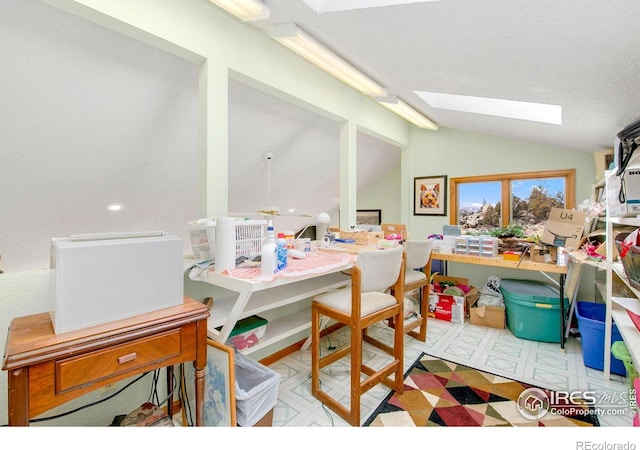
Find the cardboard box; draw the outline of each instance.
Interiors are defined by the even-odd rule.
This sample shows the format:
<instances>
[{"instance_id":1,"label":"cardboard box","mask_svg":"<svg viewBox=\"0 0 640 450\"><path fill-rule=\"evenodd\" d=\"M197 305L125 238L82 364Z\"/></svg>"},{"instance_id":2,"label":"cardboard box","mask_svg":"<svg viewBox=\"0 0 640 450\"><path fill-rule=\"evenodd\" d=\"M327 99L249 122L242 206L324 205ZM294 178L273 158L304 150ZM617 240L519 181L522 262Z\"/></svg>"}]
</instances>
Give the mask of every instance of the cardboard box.
<instances>
[{"instance_id":1,"label":"cardboard box","mask_svg":"<svg viewBox=\"0 0 640 450\"><path fill-rule=\"evenodd\" d=\"M433 317L437 319L461 324L465 322L468 312L469 307L476 302L479 296L477 289L469 284L469 280L466 278L435 275L433 278L433 283L451 282L455 285L466 285L471 288L464 297L450 295L439 293L431 292L429 299L429 308L428 317Z\"/></svg>"},{"instance_id":2,"label":"cardboard box","mask_svg":"<svg viewBox=\"0 0 640 450\"><path fill-rule=\"evenodd\" d=\"M382 223L381 227L384 237L391 235L398 235L402 236L405 240L409 238L408 233L404 224L388 224Z\"/></svg>"},{"instance_id":3,"label":"cardboard box","mask_svg":"<svg viewBox=\"0 0 640 450\"><path fill-rule=\"evenodd\" d=\"M349 239L354 240L356 245L369 246L376 247L379 239L384 239L384 235L382 231L371 232L367 231L357 231L353 232L349 231L343 231L341 230L338 237L341 239Z\"/></svg>"},{"instance_id":4,"label":"cardboard box","mask_svg":"<svg viewBox=\"0 0 640 450\"><path fill-rule=\"evenodd\" d=\"M478 306L475 304L469 308L469 319L471 324L495 328L504 329L505 327L506 315L506 311L505 307L485 305L486 306Z\"/></svg>"},{"instance_id":5,"label":"cardboard box","mask_svg":"<svg viewBox=\"0 0 640 450\"><path fill-rule=\"evenodd\" d=\"M546 221L541 240L543 243L558 247L563 247L573 249L578 249L584 232L586 214L580 211L556 208L552 208L548 220Z\"/></svg>"},{"instance_id":6,"label":"cardboard box","mask_svg":"<svg viewBox=\"0 0 640 450\"><path fill-rule=\"evenodd\" d=\"M531 246L529 250L530 255L530 259L532 262L555 263L557 259L557 247L545 245L540 246Z\"/></svg>"}]
</instances>

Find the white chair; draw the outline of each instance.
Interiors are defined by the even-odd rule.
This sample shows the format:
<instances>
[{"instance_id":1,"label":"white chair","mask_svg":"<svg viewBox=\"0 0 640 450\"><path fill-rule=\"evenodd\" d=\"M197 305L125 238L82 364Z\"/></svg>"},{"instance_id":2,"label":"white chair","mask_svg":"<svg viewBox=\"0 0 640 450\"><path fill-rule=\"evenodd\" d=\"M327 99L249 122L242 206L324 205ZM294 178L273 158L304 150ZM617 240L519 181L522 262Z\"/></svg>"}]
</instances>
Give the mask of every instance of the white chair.
<instances>
[{"instance_id":1,"label":"white chair","mask_svg":"<svg viewBox=\"0 0 640 450\"><path fill-rule=\"evenodd\" d=\"M351 272L352 286L315 296L312 305L312 394L353 426L360 426L360 396L379 383L383 383L400 394L403 390L403 331L401 327L395 329L392 347L366 334L366 329L375 323L390 319L402 321L403 315L405 254L403 246L390 249L362 251L358 253L356 263ZM343 405L321 388L320 379L320 370L346 356L350 356L350 408ZM324 356L320 356L320 326L321 316L325 316L344 324L350 328L350 344ZM391 357L391 362L380 369L374 369L362 363L362 351L364 341L382 350ZM361 373L367 376L362 381Z\"/></svg>"},{"instance_id":2,"label":"white chair","mask_svg":"<svg viewBox=\"0 0 640 450\"><path fill-rule=\"evenodd\" d=\"M418 297L419 315L405 319L403 328L405 333L419 340L425 342L427 333L427 317L430 288L431 256L433 240L408 240L405 242L406 254L406 265L404 289L405 293L418 289ZM391 319L388 323L389 326L395 327L395 322ZM420 330L415 331L416 327Z\"/></svg>"}]
</instances>

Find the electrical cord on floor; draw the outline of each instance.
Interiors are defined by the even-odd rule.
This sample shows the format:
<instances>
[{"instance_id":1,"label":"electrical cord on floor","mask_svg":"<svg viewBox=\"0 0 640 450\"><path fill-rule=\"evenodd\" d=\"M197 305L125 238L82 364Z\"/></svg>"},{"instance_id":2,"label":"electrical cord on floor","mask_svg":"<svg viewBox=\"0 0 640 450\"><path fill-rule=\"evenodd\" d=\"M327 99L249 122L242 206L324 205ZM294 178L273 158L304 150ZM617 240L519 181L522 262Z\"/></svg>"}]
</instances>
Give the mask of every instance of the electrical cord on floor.
<instances>
[{"instance_id":1,"label":"electrical cord on floor","mask_svg":"<svg viewBox=\"0 0 640 450\"><path fill-rule=\"evenodd\" d=\"M190 404L186 387L185 369L184 364L180 364L180 370L181 372L179 386L179 398L181 403L182 409L182 413L183 423L186 423L188 427L194 425Z\"/></svg>"},{"instance_id":2,"label":"electrical cord on floor","mask_svg":"<svg viewBox=\"0 0 640 450\"><path fill-rule=\"evenodd\" d=\"M158 395L158 386L157 386L159 378L160 373L159 369L155 369L153 373L153 376L151 384L151 391L148 398L147 402L152 403L158 406L160 406Z\"/></svg>"},{"instance_id":3,"label":"electrical cord on floor","mask_svg":"<svg viewBox=\"0 0 640 450\"><path fill-rule=\"evenodd\" d=\"M146 372L130 382L126 385L116 392L106 397L95 402L90 403L64 413L59 414L42 418L32 419L28 422L33 423L42 422L57 419L77 412L84 409L97 405L106 401L118 395L135 383L144 377L150 372Z\"/></svg>"},{"instance_id":4,"label":"electrical cord on floor","mask_svg":"<svg viewBox=\"0 0 640 450\"><path fill-rule=\"evenodd\" d=\"M156 406L160 407L168 402L169 397L175 393L177 385L177 381L174 374L172 374L172 383L170 391L167 394L163 401L160 401L158 397L157 385L159 378L160 373L160 369L157 369L157 375L155 378L155 384L156 388L154 390L155 392Z\"/></svg>"},{"instance_id":5,"label":"electrical cord on floor","mask_svg":"<svg viewBox=\"0 0 640 450\"><path fill-rule=\"evenodd\" d=\"M333 414L335 414L323 403L321 403L321 405L323 409L329 418L331 422L331 427L335 426ZM319 379L319 383L320 387L322 385L322 381L320 380ZM308 377L311 378L311 374L310 372Z\"/></svg>"},{"instance_id":6,"label":"electrical cord on floor","mask_svg":"<svg viewBox=\"0 0 640 450\"><path fill-rule=\"evenodd\" d=\"M323 403L322 402L322 407L325 412L329 418L331 422L331 426L333 427L335 426L334 417L333 418L334 413Z\"/></svg>"}]
</instances>

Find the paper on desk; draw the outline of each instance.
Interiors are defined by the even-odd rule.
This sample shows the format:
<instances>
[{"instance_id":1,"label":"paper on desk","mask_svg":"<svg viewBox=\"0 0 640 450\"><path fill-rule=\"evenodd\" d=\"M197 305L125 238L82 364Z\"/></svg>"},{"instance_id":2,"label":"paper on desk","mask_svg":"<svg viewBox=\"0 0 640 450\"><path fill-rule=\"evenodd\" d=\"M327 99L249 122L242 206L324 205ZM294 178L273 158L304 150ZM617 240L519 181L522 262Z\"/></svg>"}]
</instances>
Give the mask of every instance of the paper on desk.
<instances>
[{"instance_id":1,"label":"paper on desk","mask_svg":"<svg viewBox=\"0 0 640 450\"><path fill-rule=\"evenodd\" d=\"M187 268L188 275L191 280L195 280L206 281L206 275L202 275L214 264L214 260L206 260L204 261L196 262Z\"/></svg>"},{"instance_id":2,"label":"paper on desk","mask_svg":"<svg viewBox=\"0 0 640 450\"><path fill-rule=\"evenodd\" d=\"M635 298L617 297L611 296L611 300L624 308L640 316L640 300Z\"/></svg>"}]
</instances>

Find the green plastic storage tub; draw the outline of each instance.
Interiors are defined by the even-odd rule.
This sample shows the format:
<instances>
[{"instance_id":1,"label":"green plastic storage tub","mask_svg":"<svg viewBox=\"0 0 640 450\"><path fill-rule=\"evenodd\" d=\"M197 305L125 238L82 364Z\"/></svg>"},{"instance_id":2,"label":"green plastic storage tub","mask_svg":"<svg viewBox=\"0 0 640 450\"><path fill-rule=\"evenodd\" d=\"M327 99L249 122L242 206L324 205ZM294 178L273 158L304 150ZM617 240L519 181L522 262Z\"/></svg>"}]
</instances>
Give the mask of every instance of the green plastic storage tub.
<instances>
[{"instance_id":1,"label":"green plastic storage tub","mask_svg":"<svg viewBox=\"0 0 640 450\"><path fill-rule=\"evenodd\" d=\"M260 316L254 315L238 320L225 344L232 347L237 350L241 351L253 346L263 341L266 333L266 329L268 321ZM218 326L217 330L221 330L223 328Z\"/></svg>"},{"instance_id":2,"label":"green plastic storage tub","mask_svg":"<svg viewBox=\"0 0 640 450\"><path fill-rule=\"evenodd\" d=\"M528 280L502 279L500 283L500 290L504 298L507 320L507 327L517 337L524 339L545 342L558 343L562 340L559 291L554 287L538 281ZM569 303L565 298L565 316L568 311Z\"/></svg>"}]
</instances>

